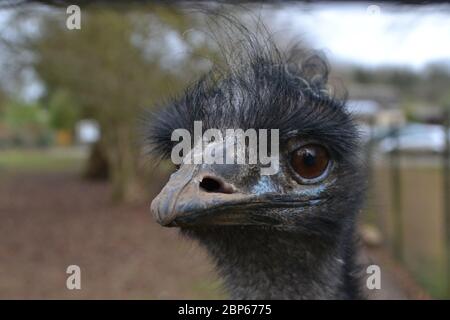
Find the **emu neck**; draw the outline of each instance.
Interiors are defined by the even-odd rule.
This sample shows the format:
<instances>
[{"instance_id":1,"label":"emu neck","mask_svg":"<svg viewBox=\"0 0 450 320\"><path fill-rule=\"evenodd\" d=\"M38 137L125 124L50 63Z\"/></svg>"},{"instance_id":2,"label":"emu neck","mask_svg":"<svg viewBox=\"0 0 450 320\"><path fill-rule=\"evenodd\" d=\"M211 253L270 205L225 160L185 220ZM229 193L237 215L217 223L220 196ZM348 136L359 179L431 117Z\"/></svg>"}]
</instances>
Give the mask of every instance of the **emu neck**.
<instances>
[{"instance_id":1,"label":"emu neck","mask_svg":"<svg viewBox=\"0 0 450 320\"><path fill-rule=\"evenodd\" d=\"M352 257L348 252L353 252L350 241L343 239L325 239L317 237L271 230L253 230L230 227L215 230L203 231L195 231L194 236L200 239L213 256L220 274L224 279L225 285L233 299L352 299L357 298L357 280L351 274L354 270Z\"/></svg>"}]
</instances>

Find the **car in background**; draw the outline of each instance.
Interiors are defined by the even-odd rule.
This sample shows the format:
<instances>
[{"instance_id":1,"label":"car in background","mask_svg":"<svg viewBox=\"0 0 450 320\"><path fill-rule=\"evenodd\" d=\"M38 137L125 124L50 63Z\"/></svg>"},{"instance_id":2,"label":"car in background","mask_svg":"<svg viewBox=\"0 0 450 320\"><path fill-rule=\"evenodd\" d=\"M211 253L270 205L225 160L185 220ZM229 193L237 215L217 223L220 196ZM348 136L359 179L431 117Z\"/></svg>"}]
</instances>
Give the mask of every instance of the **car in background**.
<instances>
[{"instance_id":1,"label":"car in background","mask_svg":"<svg viewBox=\"0 0 450 320\"><path fill-rule=\"evenodd\" d=\"M389 133L383 138L382 138L378 144L378 150L383 153L390 153L394 151L398 151L412 153L441 153L446 149L445 130L443 126L437 125L417 123L411 123L399 128L397 132L393 130L389 130ZM447 138L450 139L450 132L447 132Z\"/></svg>"}]
</instances>

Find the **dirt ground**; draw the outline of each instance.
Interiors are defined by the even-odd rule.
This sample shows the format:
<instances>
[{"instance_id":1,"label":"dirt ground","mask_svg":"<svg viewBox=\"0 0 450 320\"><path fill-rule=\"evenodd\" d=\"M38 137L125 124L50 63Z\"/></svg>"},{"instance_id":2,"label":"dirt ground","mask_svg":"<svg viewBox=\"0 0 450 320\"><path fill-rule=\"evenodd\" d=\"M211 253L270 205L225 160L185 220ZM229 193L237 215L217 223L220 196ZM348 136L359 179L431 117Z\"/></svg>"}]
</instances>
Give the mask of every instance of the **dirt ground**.
<instances>
[{"instance_id":1,"label":"dirt ground","mask_svg":"<svg viewBox=\"0 0 450 320\"><path fill-rule=\"evenodd\" d=\"M145 203L140 204L115 206L110 202L108 185L104 183L93 183L82 180L77 172L29 173L0 176L0 299L26 298L51 299L118 299L205 299L226 298L214 273L211 263L203 250L191 241L180 237L174 229L161 228L152 220L148 206L163 182L156 182ZM419 292L416 288L404 284L412 281L378 249L366 251L366 259L382 265L382 290L369 292L370 297L376 299L392 299L425 298L425 294ZM66 285L66 267L74 264L81 267L82 290L67 290Z\"/></svg>"}]
</instances>

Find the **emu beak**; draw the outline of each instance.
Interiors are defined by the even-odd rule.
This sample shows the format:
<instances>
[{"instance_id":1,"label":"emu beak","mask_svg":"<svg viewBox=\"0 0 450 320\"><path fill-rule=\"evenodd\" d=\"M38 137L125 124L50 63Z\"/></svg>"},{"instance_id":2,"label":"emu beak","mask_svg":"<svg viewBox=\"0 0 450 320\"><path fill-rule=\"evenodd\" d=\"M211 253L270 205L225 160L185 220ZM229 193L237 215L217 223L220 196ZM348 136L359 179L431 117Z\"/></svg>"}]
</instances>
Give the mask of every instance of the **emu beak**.
<instances>
[{"instance_id":1,"label":"emu beak","mask_svg":"<svg viewBox=\"0 0 450 320\"><path fill-rule=\"evenodd\" d=\"M230 208L240 205L251 203L254 197L237 192L235 187L216 174L208 170L203 170L199 165L183 165L178 171L172 174L168 182L159 194L151 203L151 210L158 223L164 226L170 227L177 226L190 226L202 224L237 224L236 218L240 215L235 213L230 213ZM241 220L238 224L242 224Z\"/></svg>"}]
</instances>

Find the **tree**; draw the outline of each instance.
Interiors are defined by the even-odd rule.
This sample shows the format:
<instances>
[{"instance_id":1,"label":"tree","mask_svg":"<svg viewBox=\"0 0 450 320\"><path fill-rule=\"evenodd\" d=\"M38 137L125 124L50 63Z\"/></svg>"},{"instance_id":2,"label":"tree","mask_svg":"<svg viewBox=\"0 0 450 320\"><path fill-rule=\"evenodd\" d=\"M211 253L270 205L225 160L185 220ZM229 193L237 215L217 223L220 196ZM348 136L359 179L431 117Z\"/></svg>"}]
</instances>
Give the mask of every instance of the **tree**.
<instances>
[{"instance_id":1,"label":"tree","mask_svg":"<svg viewBox=\"0 0 450 320\"><path fill-rule=\"evenodd\" d=\"M72 131L74 128L76 122L79 118L80 111L78 106L74 103L74 99L72 98L70 94L63 90L59 90L52 93L52 94L48 102L48 108L50 116L50 123L51 127L57 130L61 130Z\"/></svg>"},{"instance_id":2,"label":"tree","mask_svg":"<svg viewBox=\"0 0 450 320\"><path fill-rule=\"evenodd\" d=\"M46 87L47 97L61 90L76 98L82 109L83 115L95 118L100 124L102 135L100 144L108 162L115 200L133 199L138 183L138 167L139 152L137 130L137 118L143 107L150 106L168 94L176 92L185 81L181 74L188 74L185 69L195 67L196 54L203 49L188 51L191 55L185 59L190 63L180 64L178 68L169 68L162 63L167 59L167 53L157 49L161 46L161 38L171 32L181 33L189 27L189 17L170 7L150 7L146 10L121 12L109 9L83 11L83 19L82 30L68 31L60 15L45 15L42 21L40 36L32 40L28 49L35 53L34 68ZM156 41L148 41L148 35L153 33L161 37Z\"/></svg>"}]
</instances>

